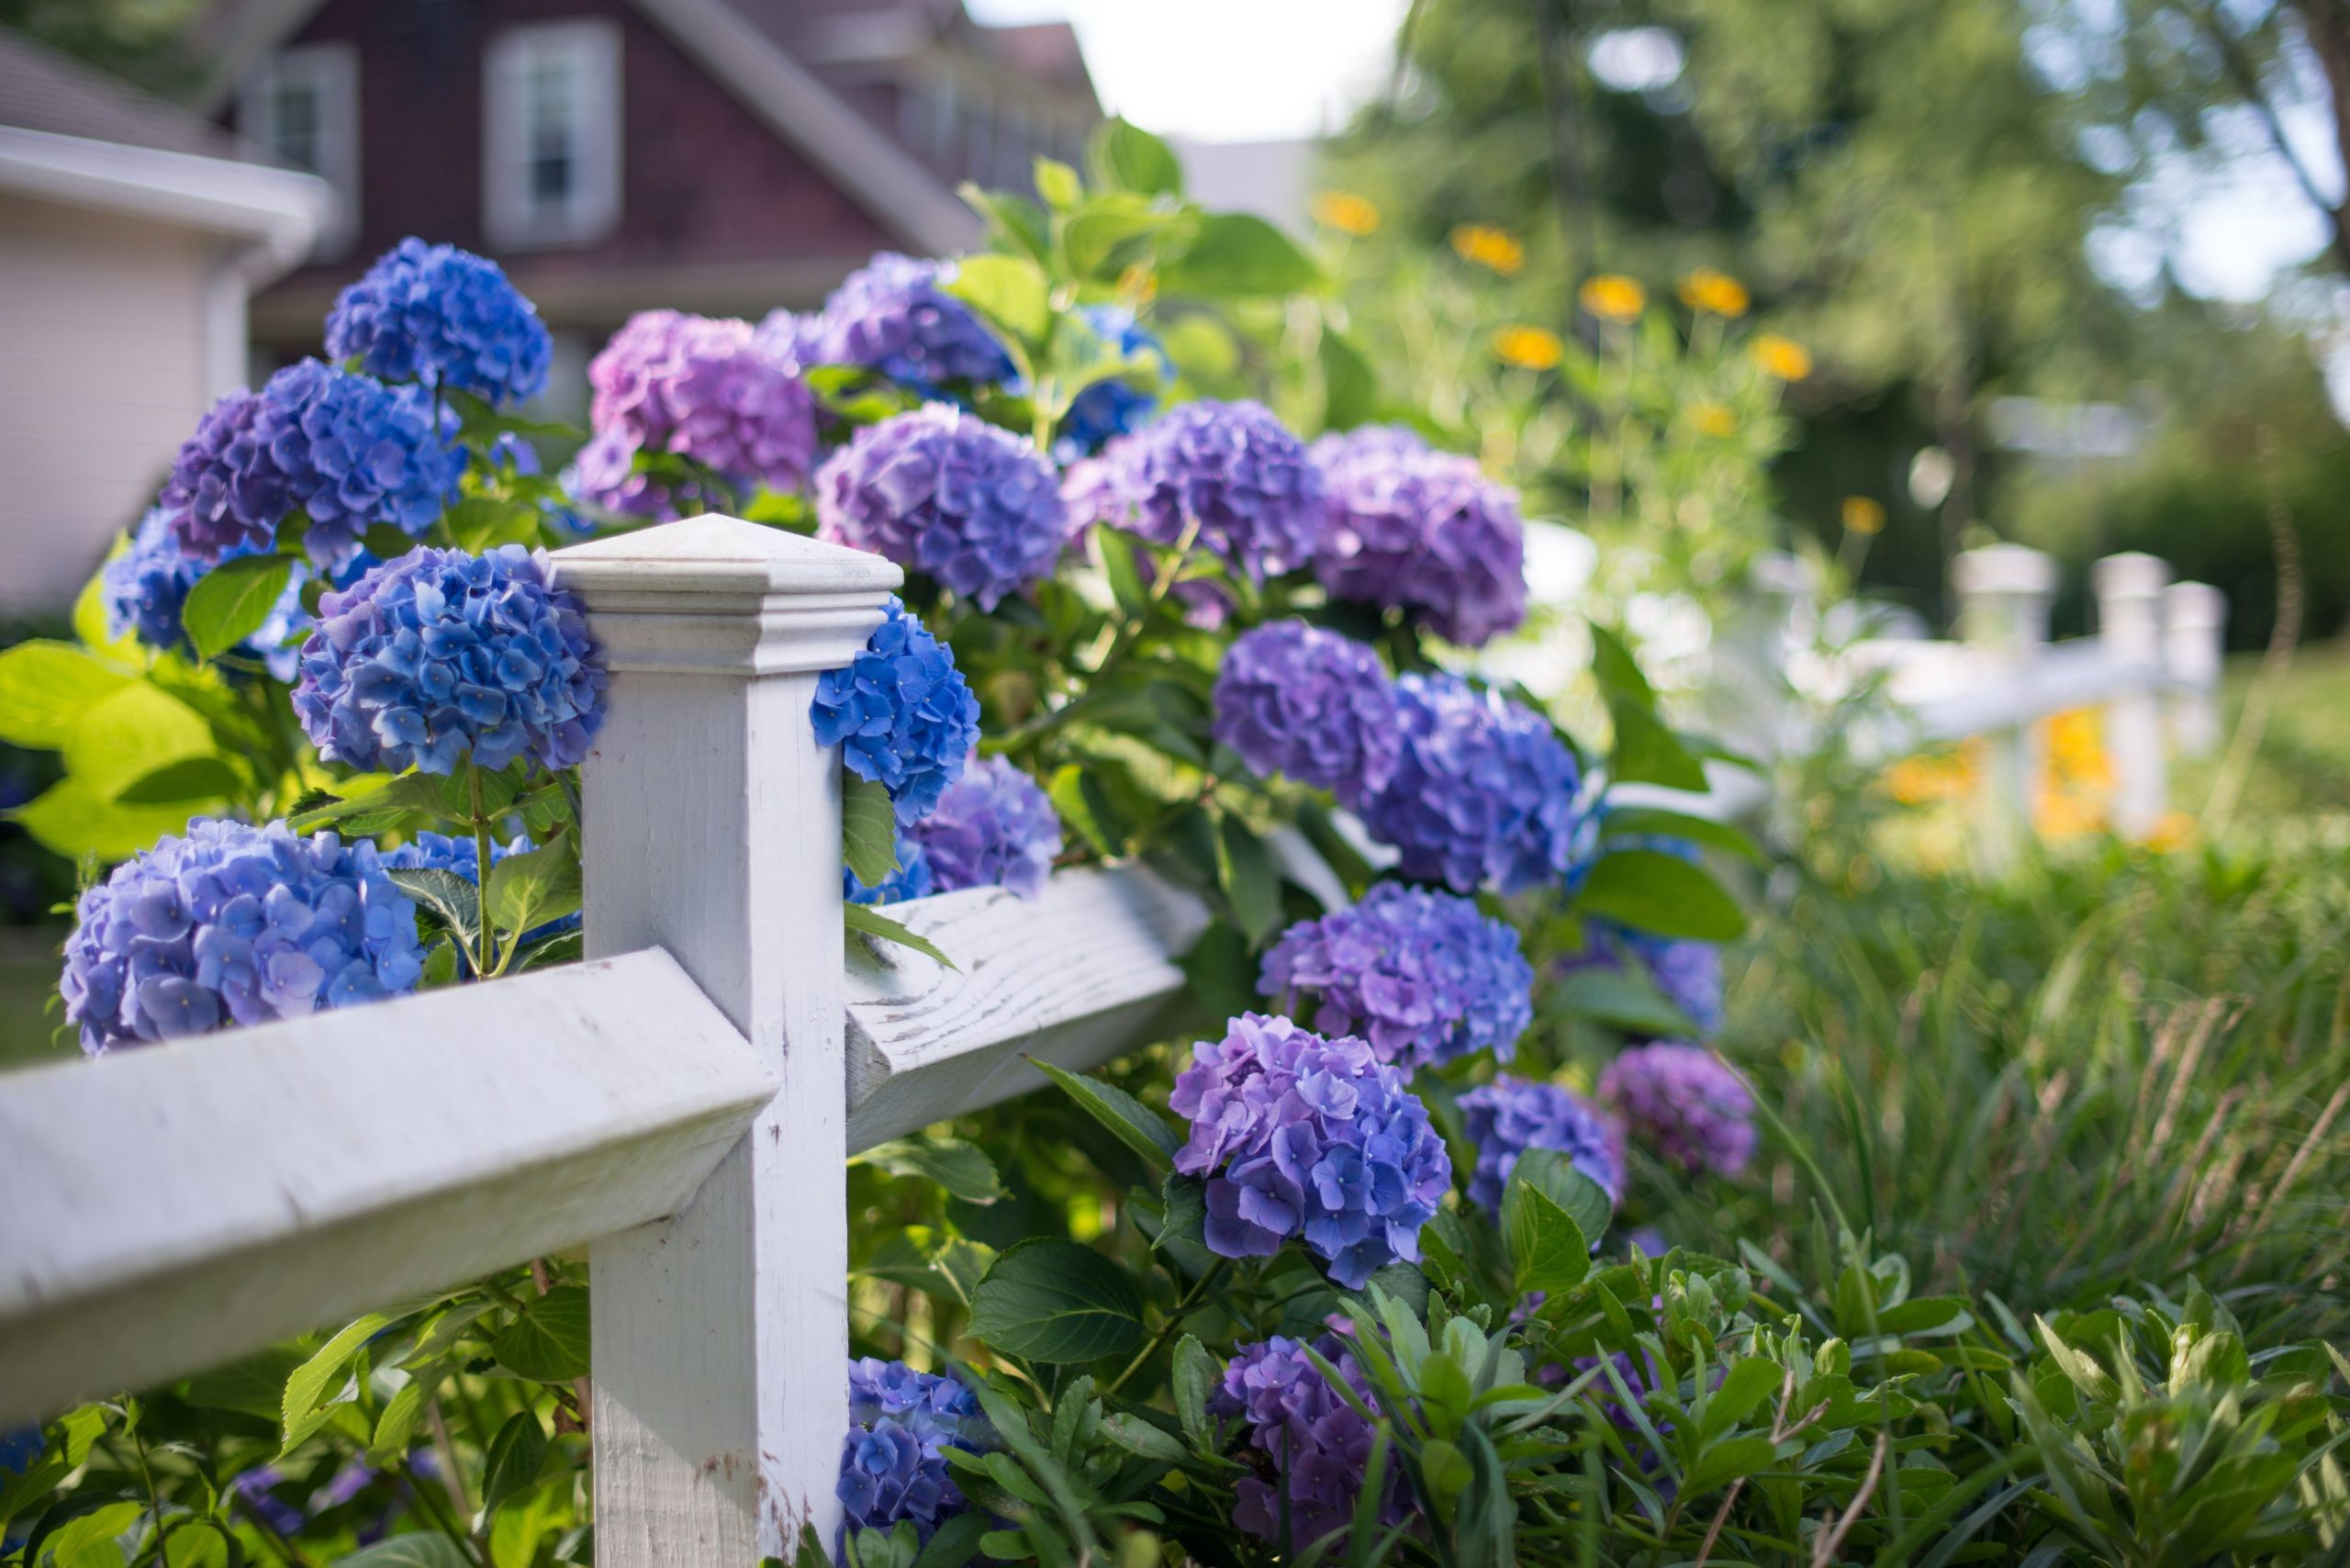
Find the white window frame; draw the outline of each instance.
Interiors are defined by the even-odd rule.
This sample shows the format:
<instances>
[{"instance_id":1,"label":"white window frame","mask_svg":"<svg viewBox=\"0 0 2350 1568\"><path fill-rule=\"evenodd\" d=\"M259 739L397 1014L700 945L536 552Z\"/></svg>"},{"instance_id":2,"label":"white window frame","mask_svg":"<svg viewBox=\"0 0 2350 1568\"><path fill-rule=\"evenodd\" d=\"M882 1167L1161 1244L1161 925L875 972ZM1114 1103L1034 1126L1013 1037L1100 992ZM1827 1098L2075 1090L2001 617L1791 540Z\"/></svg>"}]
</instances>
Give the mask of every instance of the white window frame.
<instances>
[{"instance_id":1,"label":"white window frame","mask_svg":"<svg viewBox=\"0 0 2350 1568\"><path fill-rule=\"evenodd\" d=\"M605 239L617 224L621 209L621 40L618 24L601 18L520 25L503 30L490 41L483 59L482 189L484 232L492 248L506 250L585 246ZM529 189L530 138L528 84L533 68L554 59L571 65L579 94L575 181L570 199L558 208L534 208Z\"/></svg>"},{"instance_id":2,"label":"white window frame","mask_svg":"<svg viewBox=\"0 0 2350 1568\"><path fill-rule=\"evenodd\" d=\"M279 52L248 76L240 88L237 126L241 136L277 155L281 141L276 118L282 95L287 87L308 87L314 93L319 108L315 172L331 186L338 197L332 216L320 229L312 250L313 259L330 260L345 252L358 235L361 214L360 60L356 46L344 41L300 45Z\"/></svg>"}]
</instances>

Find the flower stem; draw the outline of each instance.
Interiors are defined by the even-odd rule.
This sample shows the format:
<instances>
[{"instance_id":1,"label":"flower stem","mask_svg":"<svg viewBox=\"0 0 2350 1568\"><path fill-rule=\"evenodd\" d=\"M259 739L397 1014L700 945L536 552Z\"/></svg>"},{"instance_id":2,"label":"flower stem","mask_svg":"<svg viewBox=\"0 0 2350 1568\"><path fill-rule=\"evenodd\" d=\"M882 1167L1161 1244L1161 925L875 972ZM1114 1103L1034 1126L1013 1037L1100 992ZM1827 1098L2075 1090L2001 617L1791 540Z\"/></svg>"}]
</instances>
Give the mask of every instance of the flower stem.
<instances>
[{"instance_id":1,"label":"flower stem","mask_svg":"<svg viewBox=\"0 0 2350 1568\"><path fill-rule=\"evenodd\" d=\"M495 931L489 910L489 894L492 868L492 852L480 768L469 760L467 765L470 793L470 810L476 842L477 878L477 952L474 959L476 978L488 979L494 971Z\"/></svg>"},{"instance_id":2,"label":"flower stem","mask_svg":"<svg viewBox=\"0 0 2350 1568\"><path fill-rule=\"evenodd\" d=\"M1225 1270L1227 1260L1218 1257L1197 1279L1135 1358L1102 1393L1103 1398L1113 1395L1130 1380L1175 1331L1206 1290Z\"/></svg>"}]
</instances>

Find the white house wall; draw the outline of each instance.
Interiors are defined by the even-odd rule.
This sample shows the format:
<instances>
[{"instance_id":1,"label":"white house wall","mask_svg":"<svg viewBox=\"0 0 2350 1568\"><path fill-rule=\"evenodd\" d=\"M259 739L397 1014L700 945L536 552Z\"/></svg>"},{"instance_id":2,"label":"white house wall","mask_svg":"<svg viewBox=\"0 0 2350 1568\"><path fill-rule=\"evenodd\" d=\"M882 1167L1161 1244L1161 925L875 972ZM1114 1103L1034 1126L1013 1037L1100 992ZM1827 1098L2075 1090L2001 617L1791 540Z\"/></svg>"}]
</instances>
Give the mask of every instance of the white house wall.
<instances>
[{"instance_id":1,"label":"white house wall","mask_svg":"<svg viewBox=\"0 0 2350 1568\"><path fill-rule=\"evenodd\" d=\"M210 338L221 317L218 279L230 242L187 230L12 194L0 194L0 612L53 610L69 604L117 531L135 523L166 473L172 455L208 405L222 365Z\"/></svg>"}]
</instances>

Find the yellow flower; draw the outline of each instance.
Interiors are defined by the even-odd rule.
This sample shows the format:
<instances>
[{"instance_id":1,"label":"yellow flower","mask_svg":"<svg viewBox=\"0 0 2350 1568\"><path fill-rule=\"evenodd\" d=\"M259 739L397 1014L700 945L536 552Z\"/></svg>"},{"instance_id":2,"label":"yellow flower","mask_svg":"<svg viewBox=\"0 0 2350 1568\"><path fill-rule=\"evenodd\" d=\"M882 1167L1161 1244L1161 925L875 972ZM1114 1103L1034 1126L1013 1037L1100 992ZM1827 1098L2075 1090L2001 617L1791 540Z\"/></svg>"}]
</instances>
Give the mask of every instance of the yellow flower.
<instances>
[{"instance_id":1,"label":"yellow flower","mask_svg":"<svg viewBox=\"0 0 2350 1568\"><path fill-rule=\"evenodd\" d=\"M1311 204L1312 216L1319 222L1352 236L1363 237L1373 233L1380 225L1382 215L1376 204L1360 195L1330 189L1315 195Z\"/></svg>"},{"instance_id":2,"label":"yellow flower","mask_svg":"<svg viewBox=\"0 0 2350 1568\"><path fill-rule=\"evenodd\" d=\"M1507 364L1532 370L1547 370L1556 367L1563 357L1564 346L1558 335L1540 328L1525 325L1512 325L1498 330L1492 339L1494 353Z\"/></svg>"},{"instance_id":3,"label":"yellow flower","mask_svg":"<svg viewBox=\"0 0 2350 1568\"><path fill-rule=\"evenodd\" d=\"M1583 283L1580 294L1581 304L1591 315L1603 320L1627 322L1637 318L1644 308L1647 297L1639 283L1620 274L1599 274Z\"/></svg>"},{"instance_id":4,"label":"yellow flower","mask_svg":"<svg viewBox=\"0 0 2350 1568\"><path fill-rule=\"evenodd\" d=\"M1683 301L1694 309L1730 318L1741 316L1749 309L1750 298L1747 288L1736 279L1718 271L1700 268L1681 279L1678 291Z\"/></svg>"},{"instance_id":5,"label":"yellow flower","mask_svg":"<svg viewBox=\"0 0 2350 1568\"><path fill-rule=\"evenodd\" d=\"M1886 521L1886 511L1882 503L1872 498L1862 496L1848 496L1841 503L1841 519L1844 529L1851 532L1864 535L1874 535L1882 531Z\"/></svg>"},{"instance_id":6,"label":"yellow flower","mask_svg":"<svg viewBox=\"0 0 2350 1568\"><path fill-rule=\"evenodd\" d=\"M1471 224L1455 227L1449 237L1452 247L1463 260L1483 266L1503 276L1514 276L1522 269L1525 258L1524 245L1505 230L1487 225Z\"/></svg>"},{"instance_id":7,"label":"yellow flower","mask_svg":"<svg viewBox=\"0 0 2350 1568\"><path fill-rule=\"evenodd\" d=\"M1702 434L1716 438L1727 438L1736 433L1739 425L1736 416L1727 406L1714 402L1702 402L1690 406L1690 415L1696 428Z\"/></svg>"},{"instance_id":8,"label":"yellow flower","mask_svg":"<svg viewBox=\"0 0 2350 1568\"><path fill-rule=\"evenodd\" d=\"M2042 790L2034 800L2032 819L2042 835L2051 837L2072 837L2100 831L2105 824L2103 812L2095 803L2061 791Z\"/></svg>"},{"instance_id":9,"label":"yellow flower","mask_svg":"<svg viewBox=\"0 0 2350 1568\"><path fill-rule=\"evenodd\" d=\"M1765 374L1781 381L1791 382L1803 380L1810 375L1813 367L1812 355L1802 345L1777 334L1764 333L1754 339L1752 353L1757 363Z\"/></svg>"},{"instance_id":10,"label":"yellow flower","mask_svg":"<svg viewBox=\"0 0 2350 1568\"><path fill-rule=\"evenodd\" d=\"M1887 788L1897 801L1908 806L1962 798L1973 790L1976 770L1970 756L1962 750L1906 757L1888 769L1886 778Z\"/></svg>"},{"instance_id":11,"label":"yellow flower","mask_svg":"<svg viewBox=\"0 0 2350 1568\"><path fill-rule=\"evenodd\" d=\"M2147 847L2157 852L2165 853L2183 847L2192 840L2197 820L2189 813L2174 810L2165 812L2146 834L2144 841Z\"/></svg>"}]
</instances>

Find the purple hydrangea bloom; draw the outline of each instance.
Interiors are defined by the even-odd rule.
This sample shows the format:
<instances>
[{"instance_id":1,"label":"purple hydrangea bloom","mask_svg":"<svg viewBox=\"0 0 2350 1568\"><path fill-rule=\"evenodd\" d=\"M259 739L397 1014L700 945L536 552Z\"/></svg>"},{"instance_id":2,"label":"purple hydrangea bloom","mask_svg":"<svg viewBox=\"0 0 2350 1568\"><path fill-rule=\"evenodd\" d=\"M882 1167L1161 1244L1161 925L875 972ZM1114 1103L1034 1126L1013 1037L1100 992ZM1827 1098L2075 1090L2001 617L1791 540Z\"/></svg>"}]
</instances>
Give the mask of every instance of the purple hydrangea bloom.
<instances>
[{"instance_id":1,"label":"purple hydrangea bloom","mask_svg":"<svg viewBox=\"0 0 2350 1568\"><path fill-rule=\"evenodd\" d=\"M1006 595L1049 575L1067 543L1066 514L1053 471L1031 443L952 406L934 403L861 429L825 462L816 480L821 538L877 554L915 569L990 610Z\"/></svg>"},{"instance_id":2,"label":"purple hydrangea bloom","mask_svg":"<svg viewBox=\"0 0 2350 1568\"><path fill-rule=\"evenodd\" d=\"M1410 1072L1489 1047L1505 1061L1532 1020L1532 969L1508 924L1483 916L1471 899L1382 882L1358 904L1288 928L1265 957L1259 989L1274 999L1309 991L1319 998L1313 1023L1324 1035L1358 1035L1367 1039L1380 1058Z\"/></svg>"},{"instance_id":3,"label":"purple hydrangea bloom","mask_svg":"<svg viewBox=\"0 0 2350 1568\"><path fill-rule=\"evenodd\" d=\"M1623 1191L1623 1166L1617 1133L1601 1113L1586 1100L1563 1087L1502 1075L1490 1083L1460 1094L1458 1102L1478 1156L1468 1195L1473 1203L1496 1213L1519 1156L1528 1148L1550 1149L1566 1155L1575 1169L1602 1187L1612 1200L1620 1200Z\"/></svg>"},{"instance_id":4,"label":"purple hydrangea bloom","mask_svg":"<svg viewBox=\"0 0 2350 1568\"><path fill-rule=\"evenodd\" d=\"M1312 453L1329 483L1327 519L1313 563L1331 598L1404 609L1449 641L1474 647L1519 624L1525 618L1524 532L1515 492L1486 479L1472 458L1434 451L1410 431L1394 427L1370 427L1317 440Z\"/></svg>"},{"instance_id":5,"label":"purple hydrangea bloom","mask_svg":"<svg viewBox=\"0 0 2350 1568\"><path fill-rule=\"evenodd\" d=\"M1132 310L1118 305L1083 307L1076 314L1117 356L1155 361L1154 380L1145 386L1123 376L1096 382L1078 394L1061 420L1055 444L1056 455L1065 462L1095 452L1111 438L1139 429L1157 409L1174 379L1174 369L1158 339L1139 326Z\"/></svg>"},{"instance_id":6,"label":"purple hydrangea bloom","mask_svg":"<svg viewBox=\"0 0 2350 1568\"><path fill-rule=\"evenodd\" d=\"M948 649L893 597L886 605L886 618L848 667L822 675L810 713L821 745L843 745L845 764L860 778L881 783L890 792L901 825L929 813L960 777L979 733L979 703Z\"/></svg>"},{"instance_id":7,"label":"purple hydrangea bloom","mask_svg":"<svg viewBox=\"0 0 2350 1568\"><path fill-rule=\"evenodd\" d=\"M844 1529L891 1529L900 1520L912 1520L924 1543L942 1521L961 1512L967 1505L943 1453L949 1447L978 1452L992 1435L973 1393L956 1379L914 1371L903 1364L866 1358L849 1363L849 1427L845 1439L836 1494L845 1508Z\"/></svg>"},{"instance_id":8,"label":"purple hydrangea bloom","mask_svg":"<svg viewBox=\"0 0 2350 1568\"><path fill-rule=\"evenodd\" d=\"M880 252L834 290L816 322L797 329L804 363L864 365L900 384L927 390L950 384L985 385L1008 381L1016 370L1004 347L968 307L938 286L952 278L951 264Z\"/></svg>"},{"instance_id":9,"label":"purple hydrangea bloom","mask_svg":"<svg viewBox=\"0 0 2350 1568\"><path fill-rule=\"evenodd\" d=\"M67 943L61 993L85 1051L95 1056L113 1046L143 1043L375 1001L414 989L422 969L413 904L386 876L372 844L345 844L330 832L297 839L281 821L259 827L221 820L196 819L184 836L166 836L83 893Z\"/></svg>"},{"instance_id":10,"label":"purple hydrangea bloom","mask_svg":"<svg viewBox=\"0 0 2350 1568\"><path fill-rule=\"evenodd\" d=\"M139 641L157 650L192 652L183 626L182 613L188 593L210 567L186 554L165 513L159 509L146 514L127 550L106 562L101 569L101 588L109 636L135 635ZM298 565L267 621L237 651L264 663L274 678L288 683L295 678L297 655L291 643L310 622L301 604L301 588L308 575Z\"/></svg>"},{"instance_id":11,"label":"purple hydrangea bloom","mask_svg":"<svg viewBox=\"0 0 2350 1568\"><path fill-rule=\"evenodd\" d=\"M1306 1354L1304 1342L1275 1335L1267 1341L1238 1347L1208 1406L1211 1415L1223 1419L1240 1417L1249 1425L1249 1444L1270 1456L1287 1501L1290 1542L1301 1549L1350 1526L1356 1500L1368 1484L1382 1487L1382 1522L1399 1523L1407 1510L1404 1489L1392 1485L1392 1477L1367 1475L1376 1428L1349 1405ZM1256 1536L1278 1542L1281 1539L1282 1496L1260 1479L1247 1475L1237 1482L1236 1524ZM1377 1396L1343 1338L1325 1333L1312 1346L1369 1406L1377 1409Z\"/></svg>"},{"instance_id":12,"label":"purple hydrangea bloom","mask_svg":"<svg viewBox=\"0 0 2350 1568\"><path fill-rule=\"evenodd\" d=\"M1250 1013L1232 1021L1223 1041L1196 1043L1192 1065L1178 1077L1169 1104L1192 1126L1174 1164L1184 1174L1207 1177L1205 1238L1211 1250L1226 1257L1271 1256L1286 1238L1298 1238L1327 1261L1333 1280L1359 1290L1377 1269L1398 1260L1417 1261L1419 1234L1449 1186L1449 1159L1422 1103L1407 1091L1403 1071L1382 1062L1368 1043L1352 1036L1326 1039L1284 1018Z\"/></svg>"},{"instance_id":13,"label":"purple hydrangea bloom","mask_svg":"<svg viewBox=\"0 0 2350 1568\"><path fill-rule=\"evenodd\" d=\"M909 825L908 835L919 844L929 865L933 890L943 893L974 887L1002 886L1024 900L1037 897L1064 843L1058 816L1043 789L1006 759L999 756L972 762L960 780L946 790L931 814Z\"/></svg>"},{"instance_id":14,"label":"purple hydrangea bloom","mask_svg":"<svg viewBox=\"0 0 2350 1568\"><path fill-rule=\"evenodd\" d=\"M1259 775L1281 774L1305 784L1332 790L1349 807L1387 785L1401 749L1395 690L1371 649L1337 633L1288 619L1254 629L1238 638L1225 653L1214 691L1214 737L1233 749Z\"/></svg>"},{"instance_id":15,"label":"purple hydrangea bloom","mask_svg":"<svg viewBox=\"0 0 2350 1568\"><path fill-rule=\"evenodd\" d=\"M324 758L358 768L449 774L468 754L477 766L498 770L524 755L551 769L581 762L601 721L605 676L575 599L548 583L546 556L509 544L478 556L426 546L368 572L351 589L324 596L317 626L301 648L301 677L292 696L297 716Z\"/></svg>"},{"instance_id":16,"label":"purple hydrangea bloom","mask_svg":"<svg viewBox=\"0 0 2350 1568\"><path fill-rule=\"evenodd\" d=\"M1662 1041L1626 1049L1602 1073L1599 1096L1621 1116L1630 1136L1665 1160L1684 1170L1732 1176L1744 1170L1757 1146L1753 1099L1744 1081L1711 1050L1687 1042Z\"/></svg>"},{"instance_id":17,"label":"purple hydrangea bloom","mask_svg":"<svg viewBox=\"0 0 2350 1568\"><path fill-rule=\"evenodd\" d=\"M445 439L453 426L420 386L390 386L308 358L275 373L258 394L240 389L217 402L177 454L161 501L185 552L201 561L216 562L231 554L273 549L277 526L293 509L303 508L310 521L304 545L320 565L338 566L355 552L367 528L386 522L413 536L424 532L453 494L463 457Z\"/></svg>"},{"instance_id":18,"label":"purple hydrangea bloom","mask_svg":"<svg viewBox=\"0 0 2350 1568\"><path fill-rule=\"evenodd\" d=\"M678 499L632 465L639 451L673 454L700 465L740 489L762 484L780 489L804 486L814 463L817 437L814 400L793 362L760 346L749 322L655 310L638 313L617 332L590 364L592 441L578 457L576 472L582 495L611 510L665 518L674 516Z\"/></svg>"},{"instance_id":19,"label":"purple hydrangea bloom","mask_svg":"<svg viewBox=\"0 0 2350 1568\"><path fill-rule=\"evenodd\" d=\"M1064 487L1074 524L1101 523L1132 532L1156 543L1171 546L1196 524L1198 542L1237 575L1254 583L1308 562L1322 531L1324 479L1301 442L1270 410L1254 401L1226 402L1203 399L1174 408L1140 430L1112 441L1100 456L1072 467ZM1178 587L1202 622L1219 625L1227 608L1211 585L1190 583Z\"/></svg>"},{"instance_id":20,"label":"purple hydrangea bloom","mask_svg":"<svg viewBox=\"0 0 2350 1568\"><path fill-rule=\"evenodd\" d=\"M1572 754L1540 716L1494 693L1478 691L1456 676L1407 674L1396 682L1402 734L1401 759L1388 786L1365 801L1361 815L1372 837L1397 849L1404 876L1442 883L1463 894L1488 881L1505 893L1563 878L1572 859L1579 769Z\"/></svg>"},{"instance_id":21,"label":"purple hydrangea bloom","mask_svg":"<svg viewBox=\"0 0 2350 1568\"><path fill-rule=\"evenodd\" d=\"M920 844L909 838L901 831L896 834L895 851L899 866L877 886L867 886L845 864L843 868L844 896L848 902L870 905L899 902L928 896L934 890L928 857Z\"/></svg>"},{"instance_id":22,"label":"purple hydrangea bloom","mask_svg":"<svg viewBox=\"0 0 2350 1568\"><path fill-rule=\"evenodd\" d=\"M532 308L494 262L448 245L431 245L411 236L380 257L361 278L341 291L326 320L326 348L334 360L357 358L364 372L382 379L457 388L498 404L520 403L538 394L546 386L552 353L551 336Z\"/></svg>"}]
</instances>

